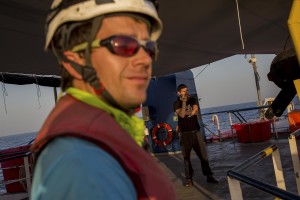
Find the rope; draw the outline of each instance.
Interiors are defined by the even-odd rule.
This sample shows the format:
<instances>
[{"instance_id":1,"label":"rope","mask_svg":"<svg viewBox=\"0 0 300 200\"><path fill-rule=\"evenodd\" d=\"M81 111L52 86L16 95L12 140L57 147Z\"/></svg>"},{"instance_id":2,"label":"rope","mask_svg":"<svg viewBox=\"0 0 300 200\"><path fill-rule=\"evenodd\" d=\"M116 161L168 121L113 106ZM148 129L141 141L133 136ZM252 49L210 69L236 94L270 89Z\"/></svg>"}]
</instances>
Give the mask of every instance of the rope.
<instances>
[{"instance_id":1,"label":"rope","mask_svg":"<svg viewBox=\"0 0 300 200\"><path fill-rule=\"evenodd\" d=\"M288 35L288 36L285 43L283 50L283 53L286 49L286 47L290 37L290 35Z\"/></svg>"},{"instance_id":2,"label":"rope","mask_svg":"<svg viewBox=\"0 0 300 200\"><path fill-rule=\"evenodd\" d=\"M245 49L244 46L243 36L242 31L241 23L240 19L239 10L238 0L236 0L237 13L238 17L239 27L240 34L242 46L242 49Z\"/></svg>"},{"instance_id":3,"label":"rope","mask_svg":"<svg viewBox=\"0 0 300 200\"><path fill-rule=\"evenodd\" d=\"M37 95L38 99L39 109L41 108L40 99L41 95L41 91L39 86L38 81L35 74L32 76L35 78L37 91Z\"/></svg>"},{"instance_id":4,"label":"rope","mask_svg":"<svg viewBox=\"0 0 300 200\"><path fill-rule=\"evenodd\" d=\"M212 134L214 134L210 129L205 126L204 128L210 132Z\"/></svg>"},{"instance_id":5,"label":"rope","mask_svg":"<svg viewBox=\"0 0 300 200\"><path fill-rule=\"evenodd\" d=\"M2 89L3 93L4 105L5 111L7 115L7 108L6 103L5 96L8 96L8 94L5 86L4 77L3 73L1 71L2 81Z\"/></svg>"},{"instance_id":6,"label":"rope","mask_svg":"<svg viewBox=\"0 0 300 200\"><path fill-rule=\"evenodd\" d=\"M204 68L205 69L203 69L196 75L194 79L196 79L207 67L211 64L207 64Z\"/></svg>"},{"instance_id":7,"label":"rope","mask_svg":"<svg viewBox=\"0 0 300 200\"><path fill-rule=\"evenodd\" d=\"M259 73L256 71L255 70L256 77L257 76L259 82L261 79Z\"/></svg>"}]
</instances>

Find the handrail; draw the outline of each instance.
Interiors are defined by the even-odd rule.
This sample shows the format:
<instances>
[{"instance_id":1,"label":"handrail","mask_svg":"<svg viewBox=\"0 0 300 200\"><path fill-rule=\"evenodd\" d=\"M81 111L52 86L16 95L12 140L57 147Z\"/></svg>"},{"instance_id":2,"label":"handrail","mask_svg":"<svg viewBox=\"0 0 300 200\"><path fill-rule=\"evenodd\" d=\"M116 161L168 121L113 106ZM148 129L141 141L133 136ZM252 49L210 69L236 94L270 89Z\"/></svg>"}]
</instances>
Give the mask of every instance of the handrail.
<instances>
[{"instance_id":1,"label":"handrail","mask_svg":"<svg viewBox=\"0 0 300 200\"><path fill-rule=\"evenodd\" d=\"M22 154L25 153L26 153L30 150L22 150L24 151L15 152L11 152L3 154L0 154L0 159L2 157L13 156Z\"/></svg>"},{"instance_id":2,"label":"handrail","mask_svg":"<svg viewBox=\"0 0 300 200\"><path fill-rule=\"evenodd\" d=\"M289 138L288 138L290 149L291 154L292 158L293 167L296 180L296 183L299 196L300 194L300 175L299 177L300 171L299 155L298 151L296 137L298 137L300 134L300 129L297 129L297 130L290 134Z\"/></svg>"},{"instance_id":3,"label":"handrail","mask_svg":"<svg viewBox=\"0 0 300 200\"><path fill-rule=\"evenodd\" d=\"M231 193L232 199L242 199L242 195L239 181L250 185L256 188L266 192L282 199L293 200L300 200L300 196L290 192L285 191L285 186L280 157L279 152L275 150L279 148L274 144L260 152L250 158L227 172L228 179L230 191ZM270 155L272 155L273 159L274 168L277 184L278 187L273 186L250 177L244 175L239 173L248 167L260 161Z\"/></svg>"},{"instance_id":4,"label":"handrail","mask_svg":"<svg viewBox=\"0 0 300 200\"><path fill-rule=\"evenodd\" d=\"M290 139L291 137L292 136L296 137L300 135L300 129L297 129L297 130L290 134Z\"/></svg>"},{"instance_id":5,"label":"handrail","mask_svg":"<svg viewBox=\"0 0 300 200\"><path fill-rule=\"evenodd\" d=\"M259 162L260 161L266 157L270 155L276 150L277 150L277 146L274 144L264 150L251 157L247 160L235 167L230 170L238 172L242 171L252 165Z\"/></svg>"},{"instance_id":6,"label":"handrail","mask_svg":"<svg viewBox=\"0 0 300 200\"><path fill-rule=\"evenodd\" d=\"M267 108L271 105L265 105L267 106L262 106L252 107L240 109L226 110L215 112L206 113L202 114L202 116L205 115L213 114L224 113L228 113L228 112L232 113L242 111L255 110L263 108Z\"/></svg>"},{"instance_id":7,"label":"handrail","mask_svg":"<svg viewBox=\"0 0 300 200\"><path fill-rule=\"evenodd\" d=\"M284 190L276 187L254 179L244 175L232 170L227 171L227 175L236 179L240 181L250 185L256 188L271 194L282 199L291 200L300 200L300 196L299 196L295 194Z\"/></svg>"},{"instance_id":8,"label":"handrail","mask_svg":"<svg viewBox=\"0 0 300 200\"><path fill-rule=\"evenodd\" d=\"M202 116L205 115L215 114L224 113L229 113L227 114L231 113L237 118L240 123L247 123L247 120L238 112L243 111L256 110L258 109L267 108L271 105L267 105L265 106L261 106L246 108L241 109L227 110L215 112L211 112L202 114Z\"/></svg>"},{"instance_id":9,"label":"handrail","mask_svg":"<svg viewBox=\"0 0 300 200\"><path fill-rule=\"evenodd\" d=\"M33 152L28 151L28 152L15 156L10 157L6 158L0 159L0 163L1 162L12 160L17 158L21 158L30 156L32 153Z\"/></svg>"}]
</instances>

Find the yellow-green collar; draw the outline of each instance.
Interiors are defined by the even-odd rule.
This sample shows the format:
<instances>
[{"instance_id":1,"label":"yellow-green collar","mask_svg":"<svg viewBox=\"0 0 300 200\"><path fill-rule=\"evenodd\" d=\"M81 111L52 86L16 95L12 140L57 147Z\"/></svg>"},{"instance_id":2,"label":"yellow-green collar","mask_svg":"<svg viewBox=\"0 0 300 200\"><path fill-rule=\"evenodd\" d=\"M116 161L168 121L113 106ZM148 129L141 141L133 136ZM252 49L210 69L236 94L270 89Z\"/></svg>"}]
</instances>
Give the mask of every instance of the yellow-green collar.
<instances>
[{"instance_id":1,"label":"yellow-green collar","mask_svg":"<svg viewBox=\"0 0 300 200\"><path fill-rule=\"evenodd\" d=\"M142 146L142 145L144 138L144 121L140 119L136 116L134 115L130 116L128 115L124 112L111 106L105 102L95 95L73 87L71 87L66 90L66 93L83 102L90 105L103 110L112 115L119 125L136 141L138 145Z\"/></svg>"}]
</instances>

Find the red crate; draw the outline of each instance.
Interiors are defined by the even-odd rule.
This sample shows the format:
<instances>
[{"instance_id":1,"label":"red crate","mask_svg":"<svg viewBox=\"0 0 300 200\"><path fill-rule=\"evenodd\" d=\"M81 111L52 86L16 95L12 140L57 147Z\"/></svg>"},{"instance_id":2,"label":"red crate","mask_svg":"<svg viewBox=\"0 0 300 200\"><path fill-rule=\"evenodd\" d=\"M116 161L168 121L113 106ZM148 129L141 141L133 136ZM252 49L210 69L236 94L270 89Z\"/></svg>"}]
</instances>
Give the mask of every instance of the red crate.
<instances>
[{"instance_id":1,"label":"red crate","mask_svg":"<svg viewBox=\"0 0 300 200\"><path fill-rule=\"evenodd\" d=\"M296 110L298 109L294 110L288 113L288 119L291 133L292 133L298 129L300 128L300 110ZM299 139L299 136L298 137Z\"/></svg>"},{"instance_id":2,"label":"red crate","mask_svg":"<svg viewBox=\"0 0 300 200\"><path fill-rule=\"evenodd\" d=\"M232 125L232 128L236 130L238 142L242 143L257 142L261 142L266 141L270 139L272 135L271 128L271 121L267 121L263 120L261 121L253 122L249 123L237 124Z\"/></svg>"}]
</instances>

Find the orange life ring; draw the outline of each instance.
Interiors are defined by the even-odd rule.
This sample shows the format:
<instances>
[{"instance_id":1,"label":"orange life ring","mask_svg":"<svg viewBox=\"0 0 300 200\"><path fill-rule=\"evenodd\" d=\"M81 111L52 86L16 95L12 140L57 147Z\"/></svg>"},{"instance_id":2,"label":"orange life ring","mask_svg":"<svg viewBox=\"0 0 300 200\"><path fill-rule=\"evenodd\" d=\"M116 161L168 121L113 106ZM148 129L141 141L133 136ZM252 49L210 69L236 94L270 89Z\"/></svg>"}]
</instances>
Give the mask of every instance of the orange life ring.
<instances>
[{"instance_id":1,"label":"orange life ring","mask_svg":"<svg viewBox=\"0 0 300 200\"><path fill-rule=\"evenodd\" d=\"M173 136L173 134L172 129L170 125L166 123L160 123L156 125L152 130L152 140L156 145L161 146L165 146L169 145L172 140ZM162 128L165 128L167 131L167 137L166 139L162 141L163 140L158 140L157 133L158 130Z\"/></svg>"}]
</instances>

